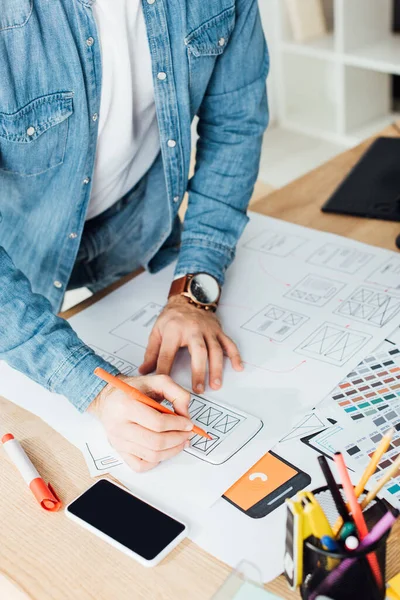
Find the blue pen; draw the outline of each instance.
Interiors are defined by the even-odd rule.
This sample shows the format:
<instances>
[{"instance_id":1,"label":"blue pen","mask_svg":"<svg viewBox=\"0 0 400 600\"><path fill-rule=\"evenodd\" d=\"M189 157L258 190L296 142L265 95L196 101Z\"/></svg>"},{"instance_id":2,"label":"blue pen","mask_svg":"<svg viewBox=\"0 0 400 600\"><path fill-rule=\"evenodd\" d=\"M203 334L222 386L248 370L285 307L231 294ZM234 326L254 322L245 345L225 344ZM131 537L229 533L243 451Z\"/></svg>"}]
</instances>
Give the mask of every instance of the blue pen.
<instances>
[{"instance_id":1,"label":"blue pen","mask_svg":"<svg viewBox=\"0 0 400 600\"><path fill-rule=\"evenodd\" d=\"M327 550L331 552L335 552L339 550L339 547L335 540L331 537L327 535L325 535L321 537L321 542L322 544L326 549Z\"/></svg>"}]
</instances>

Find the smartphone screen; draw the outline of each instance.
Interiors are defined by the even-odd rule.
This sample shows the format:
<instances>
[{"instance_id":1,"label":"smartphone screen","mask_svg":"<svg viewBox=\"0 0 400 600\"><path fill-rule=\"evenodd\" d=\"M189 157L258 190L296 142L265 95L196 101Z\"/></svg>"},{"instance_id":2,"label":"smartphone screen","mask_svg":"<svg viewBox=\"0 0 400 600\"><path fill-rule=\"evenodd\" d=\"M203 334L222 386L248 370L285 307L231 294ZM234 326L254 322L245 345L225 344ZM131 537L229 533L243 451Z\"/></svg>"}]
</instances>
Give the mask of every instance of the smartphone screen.
<instances>
[{"instance_id":1,"label":"smartphone screen","mask_svg":"<svg viewBox=\"0 0 400 600\"><path fill-rule=\"evenodd\" d=\"M290 497L308 485L311 480L309 476L281 457L271 451L266 454L229 489L222 497L250 516L256 518L264 517L284 502L285 498Z\"/></svg>"},{"instance_id":2,"label":"smartphone screen","mask_svg":"<svg viewBox=\"0 0 400 600\"><path fill-rule=\"evenodd\" d=\"M151 561L156 557L177 537L184 531L185 525L132 495L126 491L106 480L100 480L82 495L69 505L68 510L72 515L82 520L124 546L147 561Z\"/></svg>"}]
</instances>

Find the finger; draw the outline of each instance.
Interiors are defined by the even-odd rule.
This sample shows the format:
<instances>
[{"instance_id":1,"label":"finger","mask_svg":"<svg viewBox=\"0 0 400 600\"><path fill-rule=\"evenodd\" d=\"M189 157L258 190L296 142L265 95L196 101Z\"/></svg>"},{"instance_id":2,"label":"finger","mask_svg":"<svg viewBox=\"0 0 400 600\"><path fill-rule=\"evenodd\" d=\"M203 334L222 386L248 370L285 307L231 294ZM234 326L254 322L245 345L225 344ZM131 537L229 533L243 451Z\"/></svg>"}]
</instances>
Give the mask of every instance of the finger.
<instances>
[{"instance_id":1,"label":"finger","mask_svg":"<svg viewBox=\"0 0 400 600\"><path fill-rule=\"evenodd\" d=\"M154 465L171 458L180 453L185 448L185 444L190 445L188 441L175 447L164 450L156 451L140 445L136 443L126 442L123 441L119 444L122 452L141 459L146 462Z\"/></svg>"},{"instance_id":2,"label":"finger","mask_svg":"<svg viewBox=\"0 0 400 600\"><path fill-rule=\"evenodd\" d=\"M128 453L120 452L119 454L126 464L134 471L138 473L145 472L152 469L157 466L157 463L150 463Z\"/></svg>"},{"instance_id":3,"label":"finger","mask_svg":"<svg viewBox=\"0 0 400 600\"><path fill-rule=\"evenodd\" d=\"M157 374L162 374L169 375L171 371L174 359L181 345L180 337L174 334L168 337L164 335L159 352L157 364Z\"/></svg>"},{"instance_id":4,"label":"finger","mask_svg":"<svg viewBox=\"0 0 400 600\"><path fill-rule=\"evenodd\" d=\"M165 450L179 445L183 445L192 435L192 431L169 431L161 433L153 431L135 423L124 423L118 430L118 438L113 437L111 442L114 447L117 447L119 441L133 442L151 449L157 451Z\"/></svg>"},{"instance_id":5,"label":"finger","mask_svg":"<svg viewBox=\"0 0 400 600\"><path fill-rule=\"evenodd\" d=\"M208 353L206 344L203 335L197 335L192 337L188 345L188 349L191 356L192 376L192 387L195 392L202 393L204 390Z\"/></svg>"},{"instance_id":6,"label":"finger","mask_svg":"<svg viewBox=\"0 0 400 600\"><path fill-rule=\"evenodd\" d=\"M133 400L127 404L124 414L124 417L130 422L139 424L148 429L156 432L173 431L190 431L193 429L193 425L187 417L176 414L168 414L160 412L154 408ZM167 376L149 376L149 378L156 379L167 378ZM191 396L187 393L189 397Z\"/></svg>"},{"instance_id":7,"label":"finger","mask_svg":"<svg viewBox=\"0 0 400 600\"><path fill-rule=\"evenodd\" d=\"M224 360L222 347L216 337L211 337L206 339L208 351L209 371L209 383L211 388L215 389L219 389L222 384L223 360Z\"/></svg>"},{"instance_id":8,"label":"finger","mask_svg":"<svg viewBox=\"0 0 400 600\"><path fill-rule=\"evenodd\" d=\"M231 338L226 335L221 333L218 337L218 339L224 351L229 358L232 364L233 368L237 371L241 371L244 369L240 353L236 345Z\"/></svg>"},{"instance_id":9,"label":"finger","mask_svg":"<svg viewBox=\"0 0 400 600\"><path fill-rule=\"evenodd\" d=\"M173 404L176 413L185 417L189 417L188 407L191 399L190 393L186 390L174 382L169 376L163 375L149 376L146 381L146 385L150 385L153 390L168 400ZM184 426L177 428L177 430L185 430Z\"/></svg>"},{"instance_id":10,"label":"finger","mask_svg":"<svg viewBox=\"0 0 400 600\"><path fill-rule=\"evenodd\" d=\"M156 369L158 356L162 340L161 336L157 329L153 328L153 329L150 335L144 358L142 365L139 368L139 372L144 375L152 372Z\"/></svg>"}]
</instances>

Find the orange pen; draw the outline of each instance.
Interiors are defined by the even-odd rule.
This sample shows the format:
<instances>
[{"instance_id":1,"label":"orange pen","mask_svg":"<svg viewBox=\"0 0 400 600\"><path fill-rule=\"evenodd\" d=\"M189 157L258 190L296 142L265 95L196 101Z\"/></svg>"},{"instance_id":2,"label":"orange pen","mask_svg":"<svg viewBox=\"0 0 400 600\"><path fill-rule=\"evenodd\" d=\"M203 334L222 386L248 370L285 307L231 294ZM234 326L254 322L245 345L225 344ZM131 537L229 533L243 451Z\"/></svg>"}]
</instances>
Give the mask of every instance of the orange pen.
<instances>
[{"instance_id":1,"label":"orange pen","mask_svg":"<svg viewBox=\"0 0 400 600\"><path fill-rule=\"evenodd\" d=\"M343 489L350 507L353 519L361 541L368 534L368 530L361 507L357 501L353 485L350 479L344 460L343 455L339 452L334 453L334 461L337 466ZM370 553L366 556L379 589L381 590L383 585L382 575L380 570L378 561L375 553Z\"/></svg>"},{"instance_id":2,"label":"orange pen","mask_svg":"<svg viewBox=\"0 0 400 600\"><path fill-rule=\"evenodd\" d=\"M94 370L94 374L103 380L122 391L136 400L163 413L175 415L177 414L163 405L152 399L140 391L99 367ZM204 430L194 425L192 431L197 434L208 439L213 439Z\"/></svg>"}]
</instances>

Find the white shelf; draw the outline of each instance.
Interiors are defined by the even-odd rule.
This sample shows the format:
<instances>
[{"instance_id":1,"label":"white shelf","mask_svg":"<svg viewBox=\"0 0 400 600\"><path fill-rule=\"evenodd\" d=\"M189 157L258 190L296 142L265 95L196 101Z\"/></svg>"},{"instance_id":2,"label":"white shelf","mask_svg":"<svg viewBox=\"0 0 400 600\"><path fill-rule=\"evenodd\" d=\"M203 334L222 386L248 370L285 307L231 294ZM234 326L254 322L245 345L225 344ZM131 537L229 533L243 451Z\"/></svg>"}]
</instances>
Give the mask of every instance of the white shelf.
<instances>
[{"instance_id":1,"label":"white shelf","mask_svg":"<svg viewBox=\"0 0 400 600\"><path fill-rule=\"evenodd\" d=\"M324 59L335 60L337 57L334 51L334 38L333 34L329 34L321 38L302 43L299 43L290 41L282 42L281 47L284 52Z\"/></svg>"},{"instance_id":2,"label":"white shelf","mask_svg":"<svg viewBox=\"0 0 400 600\"><path fill-rule=\"evenodd\" d=\"M311 135L338 144L352 145L377 132L399 117L391 109L391 75L400 75L400 34L391 34L391 28L394 0L322 0L329 35L302 43L294 42L286 2L275 0L275 6L278 14L276 56L272 56L271 64L276 66L273 75L276 80L278 100L277 107L279 124L287 129L307 135Z\"/></svg>"},{"instance_id":3,"label":"white shelf","mask_svg":"<svg viewBox=\"0 0 400 600\"><path fill-rule=\"evenodd\" d=\"M400 35L391 35L386 39L363 47L344 54L343 59L344 63L348 65L355 66L390 74L400 74Z\"/></svg>"},{"instance_id":4,"label":"white shelf","mask_svg":"<svg viewBox=\"0 0 400 600\"><path fill-rule=\"evenodd\" d=\"M392 113L376 119L370 122L366 125L362 127L349 131L347 135L352 145L358 144L367 138L370 137L390 125L394 122L400 120L400 113Z\"/></svg>"}]
</instances>

